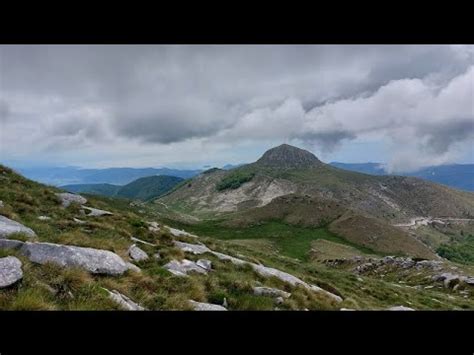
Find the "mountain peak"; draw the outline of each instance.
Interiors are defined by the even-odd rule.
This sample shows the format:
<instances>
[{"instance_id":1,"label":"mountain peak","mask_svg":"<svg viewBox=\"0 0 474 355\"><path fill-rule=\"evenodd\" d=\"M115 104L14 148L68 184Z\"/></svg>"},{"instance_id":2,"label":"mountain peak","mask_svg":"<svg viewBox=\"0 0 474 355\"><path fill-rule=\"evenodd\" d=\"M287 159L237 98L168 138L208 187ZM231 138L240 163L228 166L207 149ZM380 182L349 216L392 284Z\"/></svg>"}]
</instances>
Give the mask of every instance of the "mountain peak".
<instances>
[{"instance_id":1,"label":"mountain peak","mask_svg":"<svg viewBox=\"0 0 474 355\"><path fill-rule=\"evenodd\" d=\"M283 144L276 147L267 150L257 162L258 164L262 165L279 167L290 168L296 168L317 166L323 163L319 160L316 156L307 150L301 149L287 144Z\"/></svg>"}]
</instances>

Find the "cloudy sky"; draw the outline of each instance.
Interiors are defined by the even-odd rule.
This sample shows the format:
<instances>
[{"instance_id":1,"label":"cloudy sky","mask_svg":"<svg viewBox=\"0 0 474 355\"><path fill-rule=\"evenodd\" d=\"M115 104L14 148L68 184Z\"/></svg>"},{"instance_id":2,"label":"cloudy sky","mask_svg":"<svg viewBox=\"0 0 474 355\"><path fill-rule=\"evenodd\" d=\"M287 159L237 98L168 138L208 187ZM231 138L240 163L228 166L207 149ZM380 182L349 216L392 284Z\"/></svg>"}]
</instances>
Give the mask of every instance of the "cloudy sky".
<instances>
[{"instance_id":1,"label":"cloudy sky","mask_svg":"<svg viewBox=\"0 0 474 355\"><path fill-rule=\"evenodd\" d=\"M268 148L284 142L309 149L324 161L361 162L373 161L386 163L388 170L396 172L408 171L424 166L448 163L474 163L474 46L122 46L0 46L0 161L27 164L72 165L85 167L144 166L197 167L254 161Z\"/></svg>"}]
</instances>

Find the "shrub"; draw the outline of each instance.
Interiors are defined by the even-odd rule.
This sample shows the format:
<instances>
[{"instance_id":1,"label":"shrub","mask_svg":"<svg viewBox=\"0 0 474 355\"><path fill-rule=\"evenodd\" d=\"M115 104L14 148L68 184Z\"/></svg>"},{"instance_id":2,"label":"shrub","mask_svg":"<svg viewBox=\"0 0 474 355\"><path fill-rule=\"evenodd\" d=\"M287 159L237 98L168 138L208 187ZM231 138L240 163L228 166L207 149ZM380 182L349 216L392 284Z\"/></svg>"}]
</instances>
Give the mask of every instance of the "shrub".
<instances>
[{"instance_id":1,"label":"shrub","mask_svg":"<svg viewBox=\"0 0 474 355\"><path fill-rule=\"evenodd\" d=\"M252 172L248 172L234 171L229 175L225 177L218 183L216 187L218 191L222 191L228 189L237 189L243 184L247 182L252 180L252 179L255 175L256 174Z\"/></svg>"}]
</instances>

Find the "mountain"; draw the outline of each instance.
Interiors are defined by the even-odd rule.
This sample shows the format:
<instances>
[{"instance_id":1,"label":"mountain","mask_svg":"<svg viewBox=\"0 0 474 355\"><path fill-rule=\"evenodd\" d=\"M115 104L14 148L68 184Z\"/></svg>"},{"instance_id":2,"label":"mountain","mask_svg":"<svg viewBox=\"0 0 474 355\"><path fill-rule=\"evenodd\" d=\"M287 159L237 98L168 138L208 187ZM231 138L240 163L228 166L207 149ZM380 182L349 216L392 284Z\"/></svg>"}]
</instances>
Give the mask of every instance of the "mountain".
<instances>
[{"instance_id":1,"label":"mountain","mask_svg":"<svg viewBox=\"0 0 474 355\"><path fill-rule=\"evenodd\" d=\"M408 173L402 173L403 176L411 176L420 178L459 189L469 191L474 191L474 164L454 164L452 165L446 165L424 168L414 172ZM331 165L338 168L374 175L389 175L383 168L382 164L378 163L356 163L350 164L346 163L332 162Z\"/></svg>"},{"instance_id":2,"label":"mountain","mask_svg":"<svg viewBox=\"0 0 474 355\"><path fill-rule=\"evenodd\" d=\"M115 196L122 186L109 184L73 184L69 185L60 186L60 188L73 193L83 193L99 195L108 196Z\"/></svg>"},{"instance_id":3,"label":"mountain","mask_svg":"<svg viewBox=\"0 0 474 355\"><path fill-rule=\"evenodd\" d=\"M365 247L380 253L399 253L421 257L434 256L430 246L422 244L408 231L393 225L407 223L418 217L432 217L474 219L474 194L453 189L413 177L391 176L376 176L340 169L324 163L308 151L287 145L281 145L266 152L255 162L230 170L213 169L197 176L157 200L157 209L162 204L176 213L173 218L181 216L188 222L197 217L193 223L213 224L207 230L236 225L243 220L252 221L242 226L252 228L261 224L266 225L276 222L300 227L305 226L322 229L360 247ZM309 224L304 220L313 214L325 217L317 223ZM295 196L304 199L297 203L280 198L286 196ZM287 210L296 212L292 218L280 214ZM311 199L305 200L305 195Z\"/></svg>"},{"instance_id":4,"label":"mountain","mask_svg":"<svg viewBox=\"0 0 474 355\"><path fill-rule=\"evenodd\" d=\"M83 169L75 167L18 167L16 170L26 177L36 181L55 186L75 184L102 184L125 185L139 178L155 175L164 175L180 177L184 179L192 177L200 173L203 170L186 170L163 168L117 168L95 169Z\"/></svg>"},{"instance_id":5,"label":"mountain","mask_svg":"<svg viewBox=\"0 0 474 355\"><path fill-rule=\"evenodd\" d=\"M159 197L169 191L185 179L179 177L162 175L160 176L152 176L140 178L120 188L116 194L117 197L122 197L130 199L137 199L145 201L150 199Z\"/></svg>"},{"instance_id":6,"label":"mountain","mask_svg":"<svg viewBox=\"0 0 474 355\"><path fill-rule=\"evenodd\" d=\"M169 191L182 181L185 179L173 176L160 175L158 176L150 176L137 179L123 186L112 185L110 184L77 184L61 186L61 188L67 191L75 193L84 193L114 197L121 197L131 199L136 199L144 201L158 197Z\"/></svg>"}]
</instances>

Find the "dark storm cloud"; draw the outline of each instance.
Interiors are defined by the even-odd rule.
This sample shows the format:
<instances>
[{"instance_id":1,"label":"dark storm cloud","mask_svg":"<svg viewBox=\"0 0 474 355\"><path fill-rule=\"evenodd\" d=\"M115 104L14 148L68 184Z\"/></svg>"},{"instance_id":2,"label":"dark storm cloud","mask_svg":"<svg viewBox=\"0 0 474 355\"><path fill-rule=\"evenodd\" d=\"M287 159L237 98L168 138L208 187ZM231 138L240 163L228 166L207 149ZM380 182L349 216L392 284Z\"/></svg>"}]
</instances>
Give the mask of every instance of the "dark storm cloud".
<instances>
[{"instance_id":1,"label":"dark storm cloud","mask_svg":"<svg viewBox=\"0 0 474 355\"><path fill-rule=\"evenodd\" d=\"M0 118L4 123L3 130L13 135L30 127L38 128L35 137L39 142L47 140L50 148L58 141L63 149L70 141L78 150L81 144L100 144L106 137L111 150L114 137L122 144L126 140L156 144L167 144L199 140L215 141L231 145L243 138L257 141L261 139L299 139L326 151L336 149L341 143L368 134L380 134L401 143L407 134L423 137L425 146L435 151L448 151L455 141L469 139L468 128L452 118L464 117L462 122L472 121L472 72L468 68L473 65L471 46L134 46L0 46ZM456 78L464 82L454 91L457 96L463 91L471 91L471 113L465 95L459 99L448 93ZM434 124L430 124L433 114L436 118ZM444 127L439 131L431 127Z\"/></svg>"}]
</instances>

